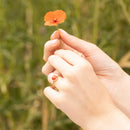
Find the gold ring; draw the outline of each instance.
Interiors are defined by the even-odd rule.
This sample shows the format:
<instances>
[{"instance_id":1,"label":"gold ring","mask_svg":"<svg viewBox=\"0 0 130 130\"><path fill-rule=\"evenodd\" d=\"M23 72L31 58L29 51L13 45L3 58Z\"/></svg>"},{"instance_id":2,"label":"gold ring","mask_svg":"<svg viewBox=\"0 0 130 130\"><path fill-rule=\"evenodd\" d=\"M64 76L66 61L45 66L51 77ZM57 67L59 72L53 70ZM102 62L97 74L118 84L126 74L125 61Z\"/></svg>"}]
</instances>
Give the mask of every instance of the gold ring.
<instances>
[{"instance_id":1,"label":"gold ring","mask_svg":"<svg viewBox=\"0 0 130 130\"><path fill-rule=\"evenodd\" d=\"M58 79L58 75L54 74L52 77L53 84L52 82L53 86L51 87L54 89L56 89L55 84L54 86L55 83Z\"/></svg>"}]
</instances>

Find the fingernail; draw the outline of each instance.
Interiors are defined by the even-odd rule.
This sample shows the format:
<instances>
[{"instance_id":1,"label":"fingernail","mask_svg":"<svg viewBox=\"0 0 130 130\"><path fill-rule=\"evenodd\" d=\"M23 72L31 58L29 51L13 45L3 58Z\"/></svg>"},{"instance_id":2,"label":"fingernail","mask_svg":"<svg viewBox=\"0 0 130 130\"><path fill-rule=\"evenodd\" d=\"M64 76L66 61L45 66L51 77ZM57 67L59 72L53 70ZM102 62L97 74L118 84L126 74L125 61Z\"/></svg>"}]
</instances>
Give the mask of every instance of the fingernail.
<instances>
[{"instance_id":1,"label":"fingernail","mask_svg":"<svg viewBox=\"0 0 130 130\"><path fill-rule=\"evenodd\" d=\"M61 33L68 34L67 32L62 29L59 29Z\"/></svg>"}]
</instances>

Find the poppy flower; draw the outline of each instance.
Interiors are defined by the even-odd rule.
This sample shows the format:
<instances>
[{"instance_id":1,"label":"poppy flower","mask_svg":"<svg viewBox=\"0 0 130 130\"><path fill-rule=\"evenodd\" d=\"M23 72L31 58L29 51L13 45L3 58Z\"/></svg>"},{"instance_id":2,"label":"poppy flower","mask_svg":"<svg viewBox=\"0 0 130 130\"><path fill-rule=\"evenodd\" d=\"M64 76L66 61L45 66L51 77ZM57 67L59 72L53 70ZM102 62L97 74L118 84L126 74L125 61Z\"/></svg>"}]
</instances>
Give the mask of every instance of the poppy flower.
<instances>
[{"instance_id":1,"label":"poppy flower","mask_svg":"<svg viewBox=\"0 0 130 130\"><path fill-rule=\"evenodd\" d=\"M55 10L57 11L50 11L47 13L46 14L44 17L44 21L45 21L44 25L49 26L56 26L61 23L63 23L66 18L66 13L64 11L60 10Z\"/></svg>"}]
</instances>

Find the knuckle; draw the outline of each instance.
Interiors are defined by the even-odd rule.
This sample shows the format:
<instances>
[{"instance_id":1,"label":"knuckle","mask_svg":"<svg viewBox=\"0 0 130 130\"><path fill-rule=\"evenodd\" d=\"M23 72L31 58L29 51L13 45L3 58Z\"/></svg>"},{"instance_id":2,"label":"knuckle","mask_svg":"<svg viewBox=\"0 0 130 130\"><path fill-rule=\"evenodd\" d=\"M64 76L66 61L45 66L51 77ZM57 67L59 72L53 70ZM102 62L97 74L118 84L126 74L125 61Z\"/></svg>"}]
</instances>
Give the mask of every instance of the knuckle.
<instances>
[{"instance_id":1,"label":"knuckle","mask_svg":"<svg viewBox=\"0 0 130 130\"><path fill-rule=\"evenodd\" d=\"M67 70L66 74L65 74L68 79L73 79L75 77L76 73L76 71L72 70L68 71Z\"/></svg>"},{"instance_id":2,"label":"knuckle","mask_svg":"<svg viewBox=\"0 0 130 130\"><path fill-rule=\"evenodd\" d=\"M87 70L91 70L92 69L92 65L88 62L89 61L83 60L79 65L74 68L76 72L79 72Z\"/></svg>"},{"instance_id":3,"label":"knuckle","mask_svg":"<svg viewBox=\"0 0 130 130\"><path fill-rule=\"evenodd\" d=\"M55 53L56 54L62 53L66 50L60 49L58 50L56 50Z\"/></svg>"},{"instance_id":4,"label":"knuckle","mask_svg":"<svg viewBox=\"0 0 130 130\"><path fill-rule=\"evenodd\" d=\"M55 57L55 55L52 55L48 57L48 61L52 61Z\"/></svg>"},{"instance_id":5,"label":"knuckle","mask_svg":"<svg viewBox=\"0 0 130 130\"><path fill-rule=\"evenodd\" d=\"M70 86L69 82L63 81L62 85L63 84L61 87L62 91L66 91L64 92L69 91L70 87Z\"/></svg>"},{"instance_id":6,"label":"knuckle","mask_svg":"<svg viewBox=\"0 0 130 130\"><path fill-rule=\"evenodd\" d=\"M88 70L91 70L92 68L91 64L88 62L84 62L84 64L82 64L82 68L84 69L84 68Z\"/></svg>"},{"instance_id":7,"label":"knuckle","mask_svg":"<svg viewBox=\"0 0 130 130\"><path fill-rule=\"evenodd\" d=\"M58 39L53 39L55 40L50 40L45 43L44 45L45 49L49 50L50 48L53 49L53 48L58 46L60 42ZM57 44L58 44L58 45L57 46Z\"/></svg>"},{"instance_id":8,"label":"knuckle","mask_svg":"<svg viewBox=\"0 0 130 130\"><path fill-rule=\"evenodd\" d=\"M49 48L50 42L51 41L47 41L44 45L44 48Z\"/></svg>"}]
</instances>

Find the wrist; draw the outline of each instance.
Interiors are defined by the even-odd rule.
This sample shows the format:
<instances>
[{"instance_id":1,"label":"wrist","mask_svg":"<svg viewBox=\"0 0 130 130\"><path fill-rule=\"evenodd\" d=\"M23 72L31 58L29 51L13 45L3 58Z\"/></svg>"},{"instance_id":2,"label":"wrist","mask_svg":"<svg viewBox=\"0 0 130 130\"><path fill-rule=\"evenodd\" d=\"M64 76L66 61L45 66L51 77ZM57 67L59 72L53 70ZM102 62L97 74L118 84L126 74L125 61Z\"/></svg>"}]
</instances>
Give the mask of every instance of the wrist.
<instances>
[{"instance_id":1,"label":"wrist","mask_svg":"<svg viewBox=\"0 0 130 130\"><path fill-rule=\"evenodd\" d=\"M122 129L127 130L129 130L130 128L130 121L127 117L127 116L124 115L119 109L115 108L114 110L109 113L106 114L97 118L91 120L91 122L85 124L87 125L82 128L85 130L114 130L118 129L119 130L124 130Z\"/></svg>"}]
</instances>

